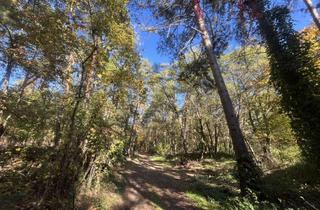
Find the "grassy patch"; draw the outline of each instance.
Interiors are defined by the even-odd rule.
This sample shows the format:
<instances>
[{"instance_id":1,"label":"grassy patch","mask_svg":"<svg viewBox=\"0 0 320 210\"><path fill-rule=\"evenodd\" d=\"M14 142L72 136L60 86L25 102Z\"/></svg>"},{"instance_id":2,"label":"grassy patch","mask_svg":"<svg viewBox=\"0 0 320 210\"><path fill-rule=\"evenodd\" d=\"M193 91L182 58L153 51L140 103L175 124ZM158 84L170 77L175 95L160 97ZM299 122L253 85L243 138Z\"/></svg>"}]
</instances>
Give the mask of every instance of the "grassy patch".
<instances>
[{"instance_id":1,"label":"grassy patch","mask_svg":"<svg viewBox=\"0 0 320 210\"><path fill-rule=\"evenodd\" d=\"M90 209L94 209L109 210L118 205L122 203L122 198L120 194L116 192L111 189L105 187L103 188L97 189L93 189L87 190L89 189L83 189L83 193L79 194L77 200L77 209L82 210Z\"/></svg>"},{"instance_id":2,"label":"grassy patch","mask_svg":"<svg viewBox=\"0 0 320 210\"><path fill-rule=\"evenodd\" d=\"M230 210L275 210L279 209L279 207L272 203L265 201L258 201L256 196L253 194L252 194L245 197L239 196L233 197L235 198L230 198L226 201L221 209Z\"/></svg>"},{"instance_id":3,"label":"grassy patch","mask_svg":"<svg viewBox=\"0 0 320 210\"><path fill-rule=\"evenodd\" d=\"M268 194L273 196L278 197L282 204L293 208L310 207L310 205L320 209L320 199L319 201L320 193L320 175L319 171L314 166L301 162L294 165L281 169L272 172L264 177L265 189Z\"/></svg>"},{"instance_id":4,"label":"grassy patch","mask_svg":"<svg viewBox=\"0 0 320 210\"><path fill-rule=\"evenodd\" d=\"M198 171L195 175L195 181L189 185L188 189L185 194L191 200L201 209L222 209L228 199L228 198L238 196L238 185L237 180L235 176L234 168L235 162L227 158L222 158L217 160L215 159L206 159L200 162L191 162L190 169Z\"/></svg>"},{"instance_id":5,"label":"grassy patch","mask_svg":"<svg viewBox=\"0 0 320 210\"><path fill-rule=\"evenodd\" d=\"M257 209L262 210L270 210L277 209L276 205L269 202L264 202L258 201L257 197L253 194L244 198L240 194L235 164L235 161L229 158L221 158L219 159L206 159L201 162L194 162L191 167L192 168L200 172L195 178L194 182L190 184L185 194L188 198L196 204L198 208L212 210L216 209L235 210L253 210ZM202 171L206 173L201 173Z\"/></svg>"},{"instance_id":6,"label":"grassy patch","mask_svg":"<svg viewBox=\"0 0 320 210\"><path fill-rule=\"evenodd\" d=\"M185 193L187 197L197 205L197 207L198 207L205 210L219 209L220 205L215 202L210 200L210 201L205 197L196 193L188 191Z\"/></svg>"},{"instance_id":7,"label":"grassy patch","mask_svg":"<svg viewBox=\"0 0 320 210\"><path fill-rule=\"evenodd\" d=\"M188 191L185 193L188 198L195 203L197 207L206 210L216 210L214 209L221 210L275 210L280 209L275 204L265 201L258 201L257 197L253 194L246 197L242 197L241 195L237 194L231 194L223 190L223 188L219 189L215 188L212 188L207 197L206 195L206 191L201 191L199 188L195 191Z\"/></svg>"},{"instance_id":8,"label":"grassy patch","mask_svg":"<svg viewBox=\"0 0 320 210\"><path fill-rule=\"evenodd\" d=\"M150 159L152 161L159 162L163 162L167 161L165 157L164 156L154 155L155 156L151 156Z\"/></svg>"},{"instance_id":9,"label":"grassy patch","mask_svg":"<svg viewBox=\"0 0 320 210\"><path fill-rule=\"evenodd\" d=\"M150 159L153 162L157 165L159 165L163 167L173 167L171 166L175 165L176 161L172 160L168 160L166 157L158 155L153 155L155 156L151 156Z\"/></svg>"},{"instance_id":10,"label":"grassy patch","mask_svg":"<svg viewBox=\"0 0 320 210\"><path fill-rule=\"evenodd\" d=\"M272 149L272 153L273 157L281 163L281 165L293 165L299 163L299 162L301 159L301 152L298 146L296 145L292 146L290 146L275 148Z\"/></svg>"},{"instance_id":11,"label":"grassy patch","mask_svg":"<svg viewBox=\"0 0 320 210\"><path fill-rule=\"evenodd\" d=\"M100 174L100 181L95 183L95 185L90 188L83 186L77 196L77 209L81 210L92 209L110 210L115 208L123 203L123 198L122 196L125 190L126 183L122 175L116 172L104 173Z\"/></svg>"}]
</instances>

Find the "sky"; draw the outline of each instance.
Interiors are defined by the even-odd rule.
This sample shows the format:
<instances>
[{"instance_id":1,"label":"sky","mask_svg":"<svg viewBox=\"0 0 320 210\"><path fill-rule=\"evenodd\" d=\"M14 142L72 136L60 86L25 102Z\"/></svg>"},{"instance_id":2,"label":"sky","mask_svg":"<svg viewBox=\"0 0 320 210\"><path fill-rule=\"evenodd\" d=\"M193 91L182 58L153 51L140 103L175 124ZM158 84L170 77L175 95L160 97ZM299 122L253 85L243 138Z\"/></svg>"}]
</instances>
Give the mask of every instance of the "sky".
<instances>
[{"instance_id":1,"label":"sky","mask_svg":"<svg viewBox=\"0 0 320 210\"><path fill-rule=\"evenodd\" d=\"M138 26L139 25L134 23L136 32L138 39L138 48L143 58L148 59L151 64L160 63L169 63L173 60L169 56L162 53L158 51L157 46L160 38L156 33L144 32L140 29L142 28ZM294 21L294 26L295 30L300 30L304 28L309 25L312 21L312 19L308 12L303 12L300 10L306 8L302 0L296 0L293 10L292 17ZM154 24L153 19L152 21L151 15L145 12L141 12L138 17L138 21L144 24L149 26Z\"/></svg>"}]
</instances>

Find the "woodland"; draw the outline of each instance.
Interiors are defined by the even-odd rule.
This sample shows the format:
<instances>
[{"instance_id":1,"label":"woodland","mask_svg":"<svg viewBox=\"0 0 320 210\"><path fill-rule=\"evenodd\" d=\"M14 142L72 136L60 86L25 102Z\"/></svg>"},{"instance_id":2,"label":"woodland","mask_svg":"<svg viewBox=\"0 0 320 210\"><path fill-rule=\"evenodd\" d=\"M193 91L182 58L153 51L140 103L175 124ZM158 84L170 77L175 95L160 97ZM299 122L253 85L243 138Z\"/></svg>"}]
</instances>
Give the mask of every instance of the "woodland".
<instances>
[{"instance_id":1,"label":"woodland","mask_svg":"<svg viewBox=\"0 0 320 210\"><path fill-rule=\"evenodd\" d=\"M0 0L0 209L62 209L160 210L227 209L251 210L260 209L320 209L320 0ZM157 43L159 53L170 57L171 63L152 63L140 53L138 31L155 34L160 37ZM296 30L293 15L298 3L303 5L301 12L310 16L310 23L300 30ZM142 16L148 16L148 24Z\"/></svg>"}]
</instances>

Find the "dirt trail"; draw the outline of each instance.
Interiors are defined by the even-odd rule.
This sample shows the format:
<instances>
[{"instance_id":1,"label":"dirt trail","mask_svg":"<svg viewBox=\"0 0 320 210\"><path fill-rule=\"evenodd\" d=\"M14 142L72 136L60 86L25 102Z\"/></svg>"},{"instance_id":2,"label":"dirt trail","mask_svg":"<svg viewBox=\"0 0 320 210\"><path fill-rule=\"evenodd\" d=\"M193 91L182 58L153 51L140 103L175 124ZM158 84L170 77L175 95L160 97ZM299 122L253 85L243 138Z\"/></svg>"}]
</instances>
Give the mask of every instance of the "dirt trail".
<instances>
[{"instance_id":1,"label":"dirt trail","mask_svg":"<svg viewBox=\"0 0 320 210\"><path fill-rule=\"evenodd\" d=\"M124 177L127 183L127 185L122 196L122 204L112 209L123 210L153 210L157 209L174 210L194 210L198 209L184 194L185 190L192 179L192 175L188 174L190 172L180 167L175 167L161 163L161 161L153 161L147 156L140 155L137 159L128 161L124 169L121 173Z\"/></svg>"}]
</instances>

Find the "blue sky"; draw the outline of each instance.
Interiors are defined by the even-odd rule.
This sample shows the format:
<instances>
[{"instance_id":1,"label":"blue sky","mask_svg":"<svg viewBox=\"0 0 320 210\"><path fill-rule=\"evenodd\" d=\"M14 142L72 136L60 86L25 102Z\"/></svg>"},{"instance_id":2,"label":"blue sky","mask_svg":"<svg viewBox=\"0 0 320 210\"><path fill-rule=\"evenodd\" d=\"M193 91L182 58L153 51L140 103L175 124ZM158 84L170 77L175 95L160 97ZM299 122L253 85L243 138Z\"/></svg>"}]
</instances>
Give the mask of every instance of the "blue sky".
<instances>
[{"instance_id":1,"label":"blue sky","mask_svg":"<svg viewBox=\"0 0 320 210\"><path fill-rule=\"evenodd\" d=\"M162 53L157 50L157 45L159 40L159 36L157 34L148 32L142 32L137 26L136 32L138 39L139 45L138 47L141 54L145 59L149 60L152 64L157 63L169 63L171 60L169 56ZM302 12L301 9L305 9L305 6L301 0L296 1L294 6L292 15L294 22L294 26L296 30L301 30L312 22L312 19L308 12ZM145 12L141 12L138 17L139 21L145 25L153 25L153 21L150 13Z\"/></svg>"}]
</instances>

